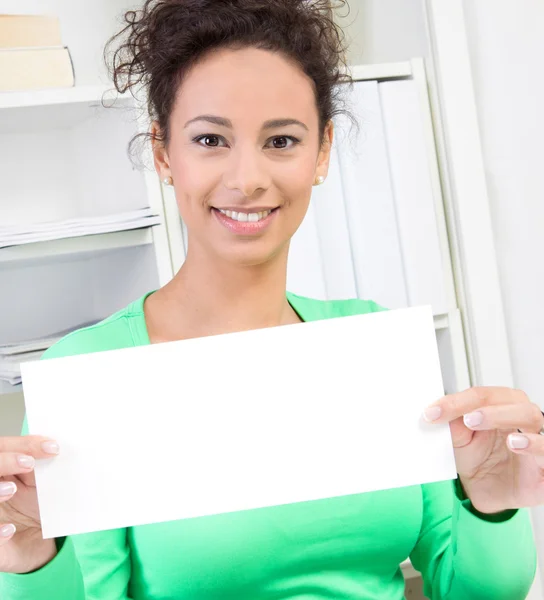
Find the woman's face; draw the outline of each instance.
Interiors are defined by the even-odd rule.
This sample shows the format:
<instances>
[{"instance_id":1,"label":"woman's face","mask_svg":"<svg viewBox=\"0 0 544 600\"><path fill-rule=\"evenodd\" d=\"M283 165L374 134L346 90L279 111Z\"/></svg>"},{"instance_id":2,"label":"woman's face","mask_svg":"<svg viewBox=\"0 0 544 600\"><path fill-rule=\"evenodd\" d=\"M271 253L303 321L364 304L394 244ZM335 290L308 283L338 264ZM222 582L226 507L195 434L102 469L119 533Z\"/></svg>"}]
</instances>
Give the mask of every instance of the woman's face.
<instances>
[{"instance_id":1,"label":"woman's face","mask_svg":"<svg viewBox=\"0 0 544 600\"><path fill-rule=\"evenodd\" d=\"M287 253L289 241L303 220L316 176L327 174L332 136L332 123L328 123L324 146L319 145L318 116L311 79L279 54L257 49L249 48L238 50L224 49L209 55L190 70L179 89L170 122L170 139L166 149L154 144L155 164L161 178L172 176L180 212L189 232L189 253L199 253L242 265L257 265Z\"/></svg>"}]
</instances>

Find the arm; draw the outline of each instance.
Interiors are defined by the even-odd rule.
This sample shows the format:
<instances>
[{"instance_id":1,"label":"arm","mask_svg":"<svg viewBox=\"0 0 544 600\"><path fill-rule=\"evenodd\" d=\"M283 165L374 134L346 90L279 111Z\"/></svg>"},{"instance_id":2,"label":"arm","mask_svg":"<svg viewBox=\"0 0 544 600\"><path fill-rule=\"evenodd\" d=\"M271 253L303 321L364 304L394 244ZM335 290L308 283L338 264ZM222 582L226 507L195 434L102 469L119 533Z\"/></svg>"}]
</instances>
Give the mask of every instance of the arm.
<instances>
[{"instance_id":1,"label":"arm","mask_svg":"<svg viewBox=\"0 0 544 600\"><path fill-rule=\"evenodd\" d=\"M51 600L125 600L129 598L128 591L130 575L130 556L126 529L121 529L74 536L57 541L58 553L51 561L37 571L26 574L0 573L0 599L5 600L26 600L30 599ZM124 319L112 319L110 325L84 329L71 333L44 353L41 360L131 346L133 341ZM28 429L25 417L22 435L27 435Z\"/></svg>"},{"instance_id":2,"label":"arm","mask_svg":"<svg viewBox=\"0 0 544 600\"><path fill-rule=\"evenodd\" d=\"M5 600L25 600L37 598L41 600L128 600L128 584L130 576L130 560L126 529L113 530L79 535L56 540L57 554L51 561L36 571L23 574L0 573L0 599ZM22 435L28 435L27 421L25 416Z\"/></svg>"},{"instance_id":3,"label":"arm","mask_svg":"<svg viewBox=\"0 0 544 600\"><path fill-rule=\"evenodd\" d=\"M41 568L34 572L22 574L0 573L0 599L5 600L26 600L30 599L51 600L129 600L128 587L130 576L130 554L127 538L127 529L119 529L73 536L56 540L58 553L52 560ZM28 435L26 416L21 435Z\"/></svg>"},{"instance_id":4,"label":"arm","mask_svg":"<svg viewBox=\"0 0 544 600\"><path fill-rule=\"evenodd\" d=\"M505 511L494 515L484 515L477 512L464 494L459 482L456 480L422 485L423 514L421 531L410 557L415 568L423 574L425 596L433 600L524 600L532 584L536 567L536 555L529 514L525 509Z\"/></svg>"},{"instance_id":5,"label":"arm","mask_svg":"<svg viewBox=\"0 0 544 600\"><path fill-rule=\"evenodd\" d=\"M130 576L130 556L126 529L119 529L56 539L57 553L52 560L36 571L22 574L0 573L0 599L5 600L26 600L30 599L51 600L128 600L128 588ZM23 427L23 436L27 433L26 418Z\"/></svg>"},{"instance_id":6,"label":"arm","mask_svg":"<svg viewBox=\"0 0 544 600\"><path fill-rule=\"evenodd\" d=\"M536 568L536 553L529 514L526 509L506 511L492 515L480 513L474 509L458 480L422 485L422 526L417 542L410 556L414 568L422 573L424 584L424 594L432 600L524 600L532 584ZM373 302L373 312L388 310Z\"/></svg>"},{"instance_id":7,"label":"arm","mask_svg":"<svg viewBox=\"0 0 544 600\"><path fill-rule=\"evenodd\" d=\"M18 574L0 573L0 597L4 600L27 600L31 598L45 600L128 600L128 583L130 575L130 561L125 529L121 529L69 537L57 542L59 549L55 558L39 570L29 574Z\"/></svg>"}]
</instances>

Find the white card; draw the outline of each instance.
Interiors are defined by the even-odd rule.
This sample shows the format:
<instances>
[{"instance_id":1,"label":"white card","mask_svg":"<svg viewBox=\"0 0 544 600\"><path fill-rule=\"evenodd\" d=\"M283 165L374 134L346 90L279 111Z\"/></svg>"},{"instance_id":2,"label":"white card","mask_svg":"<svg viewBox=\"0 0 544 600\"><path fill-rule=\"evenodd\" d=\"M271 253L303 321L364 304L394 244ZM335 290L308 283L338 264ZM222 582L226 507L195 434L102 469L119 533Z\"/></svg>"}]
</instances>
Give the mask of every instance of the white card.
<instances>
[{"instance_id":1,"label":"white card","mask_svg":"<svg viewBox=\"0 0 544 600\"><path fill-rule=\"evenodd\" d=\"M23 380L29 432L52 437L60 443L60 456L38 462L36 476L43 534L47 538L346 495L456 478L453 449L448 425L431 426L420 417L423 409L444 394L431 307L424 306L285 326L34 362L23 365Z\"/></svg>"}]
</instances>

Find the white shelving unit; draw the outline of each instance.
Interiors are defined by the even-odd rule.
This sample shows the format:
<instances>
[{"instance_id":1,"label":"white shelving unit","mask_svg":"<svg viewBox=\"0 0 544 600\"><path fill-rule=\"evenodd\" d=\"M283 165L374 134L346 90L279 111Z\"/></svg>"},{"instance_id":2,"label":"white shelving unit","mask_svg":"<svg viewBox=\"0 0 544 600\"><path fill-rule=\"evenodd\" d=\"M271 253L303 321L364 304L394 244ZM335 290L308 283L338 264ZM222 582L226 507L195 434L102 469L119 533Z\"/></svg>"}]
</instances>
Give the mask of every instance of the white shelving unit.
<instances>
[{"instance_id":1,"label":"white shelving unit","mask_svg":"<svg viewBox=\"0 0 544 600\"><path fill-rule=\"evenodd\" d=\"M0 321L0 343L20 342L48 335L108 316L150 289L164 285L173 275L170 249L159 180L153 173L145 173L134 168L127 154L128 142L134 134L147 129L141 110L131 95L118 96L106 87L95 85L33 92L0 94L0 225L4 227L77 218L108 216L149 207L160 223L153 226L18 245L0 249L0 314L4 317ZM12 402L21 401L21 387L0 382L0 395Z\"/></svg>"}]
</instances>

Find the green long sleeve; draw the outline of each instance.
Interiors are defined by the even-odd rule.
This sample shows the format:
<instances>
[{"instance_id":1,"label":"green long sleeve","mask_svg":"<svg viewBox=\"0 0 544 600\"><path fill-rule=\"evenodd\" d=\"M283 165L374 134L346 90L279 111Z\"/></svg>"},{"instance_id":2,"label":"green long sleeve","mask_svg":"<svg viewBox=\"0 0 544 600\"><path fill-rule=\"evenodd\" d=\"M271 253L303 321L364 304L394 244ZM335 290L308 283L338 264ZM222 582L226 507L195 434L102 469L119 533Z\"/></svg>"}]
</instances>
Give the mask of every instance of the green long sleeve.
<instances>
[{"instance_id":1,"label":"green long sleeve","mask_svg":"<svg viewBox=\"0 0 544 600\"><path fill-rule=\"evenodd\" d=\"M423 574L425 595L432 600L524 600L534 579L536 564L536 555L529 512L525 509L508 511L497 516L477 516L460 488L458 481L454 481L452 486L445 486L443 482L423 485L423 514L422 527L416 544L410 555L413 566Z\"/></svg>"},{"instance_id":2,"label":"green long sleeve","mask_svg":"<svg viewBox=\"0 0 544 600\"><path fill-rule=\"evenodd\" d=\"M12 574L0 573L0 599L5 600L86 600L82 578L71 538L67 538L64 542L57 555L52 561L37 571L27 574Z\"/></svg>"}]
</instances>

